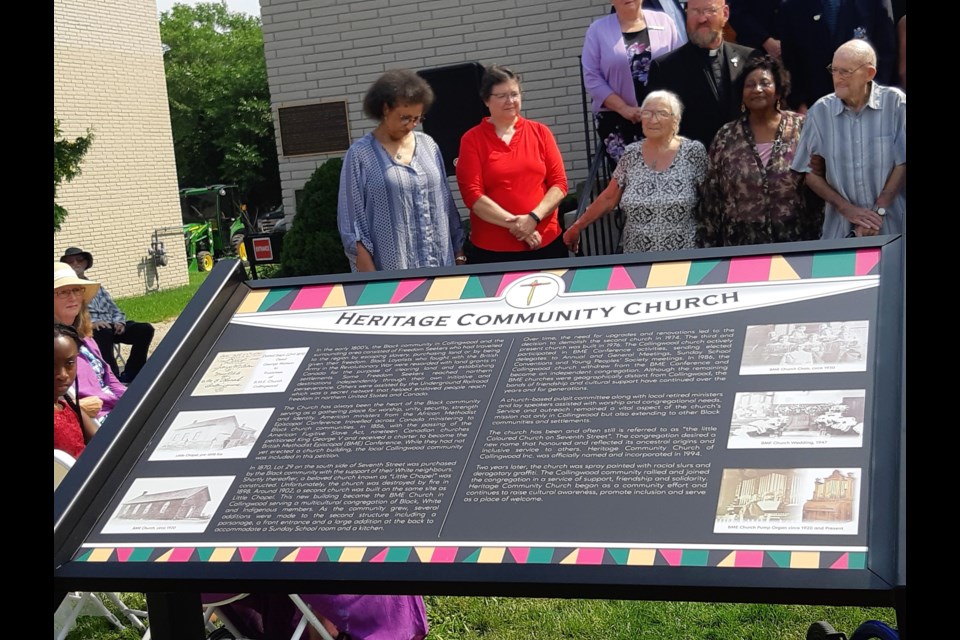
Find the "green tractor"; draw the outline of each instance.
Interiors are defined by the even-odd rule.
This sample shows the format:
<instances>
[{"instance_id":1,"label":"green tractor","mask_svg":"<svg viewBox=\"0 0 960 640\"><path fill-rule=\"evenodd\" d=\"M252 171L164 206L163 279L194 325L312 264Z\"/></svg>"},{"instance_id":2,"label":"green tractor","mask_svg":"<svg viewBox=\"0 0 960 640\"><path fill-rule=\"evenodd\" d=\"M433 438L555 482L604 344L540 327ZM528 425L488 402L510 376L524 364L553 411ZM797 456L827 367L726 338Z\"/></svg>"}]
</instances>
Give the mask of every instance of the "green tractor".
<instances>
[{"instance_id":1,"label":"green tractor","mask_svg":"<svg viewBox=\"0 0 960 640\"><path fill-rule=\"evenodd\" d=\"M213 185L199 188L187 188L180 190L181 211L189 269L202 272L212 270L215 261L223 257L236 257L246 263L246 251L243 240L247 230L254 228L247 216L246 207L241 201L239 188L234 185Z\"/></svg>"}]
</instances>

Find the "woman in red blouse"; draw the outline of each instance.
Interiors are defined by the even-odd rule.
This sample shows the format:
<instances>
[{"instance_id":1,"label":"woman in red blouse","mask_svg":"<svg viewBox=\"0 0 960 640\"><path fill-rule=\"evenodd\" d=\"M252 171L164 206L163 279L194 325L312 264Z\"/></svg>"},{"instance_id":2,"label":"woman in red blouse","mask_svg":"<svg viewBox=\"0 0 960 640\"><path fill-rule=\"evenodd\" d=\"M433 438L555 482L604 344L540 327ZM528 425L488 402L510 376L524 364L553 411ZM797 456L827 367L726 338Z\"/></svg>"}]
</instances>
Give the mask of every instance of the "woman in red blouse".
<instances>
[{"instance_id":1,"label":"woman in red blouse","mask_svg":"<svg viewBox=\"0 0 960 640\"><path fill-rule=\"evenodd\" d=\"M554 137L545 125L521 117L520 77L508 68L494 65L486 69L481 82L481 96L491 115L463 135L456 167L457 179L463 201L470 210L471 231L466 256L470 262L481 263L565 257L569 255L563 240L557 210L558 205L567 192L567 183L563 161Z\"/></svg>"}]
</instances>

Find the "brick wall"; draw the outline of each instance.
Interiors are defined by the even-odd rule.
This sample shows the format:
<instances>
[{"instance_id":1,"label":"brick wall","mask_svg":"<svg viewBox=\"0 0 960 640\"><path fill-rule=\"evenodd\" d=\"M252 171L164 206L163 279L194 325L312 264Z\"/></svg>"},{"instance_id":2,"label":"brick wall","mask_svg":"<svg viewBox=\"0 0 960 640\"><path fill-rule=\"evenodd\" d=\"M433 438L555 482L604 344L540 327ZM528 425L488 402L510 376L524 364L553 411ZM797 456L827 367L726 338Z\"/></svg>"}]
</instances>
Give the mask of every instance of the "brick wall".
<instances>
[{"instance_id":1,"label":"brick wall","mask_svg":"<svg viewBox=\"0 0 960 640\"><path fill-rule=\"evenodd\" d=\"M180 286L188 282L182 233L174 232L163 237L171 264L156 269L148 258L152 232L160 227L180 227L179 198L157 12L155 0L54 0L54 112L66 137L71 139L92 128L96 139L81 166L82 174L58 189L58 202L70 212L59 233L54 235L54 260L69 246L80 246L94 255L95 265L88 275L106 286L114 297L137 295L153 289Z\"/></svg>"},{"instance_id":2,"label":"brick wall","mask_svg":"<svg viewBox=\"0 0 960 640\"><path fill-rule=\"evenodd\" d=\"M371 83L387 68L402 67L417 70L475 61L485 65L503 63L522 75L524 92L523 116L546 123L555 135L564 158L571 190L587 174L579 59L587 25L610 10L609 0L562 0L551 2L532 0L364 0L349 2L334 0L260 0L269 82L278 134L277 107L347 99L352 141L362 136L376 125L361 114L362 97ZM285 209L295 211L294 194L328 156L283 157L278 146ZM449 180L465 217L454 179Z\"/></svg>"}]
</instances>

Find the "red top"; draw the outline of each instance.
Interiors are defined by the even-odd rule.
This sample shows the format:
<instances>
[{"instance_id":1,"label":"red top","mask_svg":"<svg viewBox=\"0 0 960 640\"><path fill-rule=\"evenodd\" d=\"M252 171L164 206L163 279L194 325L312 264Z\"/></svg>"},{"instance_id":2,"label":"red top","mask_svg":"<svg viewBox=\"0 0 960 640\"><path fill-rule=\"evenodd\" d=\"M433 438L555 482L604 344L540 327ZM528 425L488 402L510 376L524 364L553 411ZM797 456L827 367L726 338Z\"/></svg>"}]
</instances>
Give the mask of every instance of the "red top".
<instances>
[{"instance_id":1,"label":"red top","mask_svg":"<svg viewBox=\"0 0 960 640\"><path fill-rule=\"evenodd\" d=\"M567 194L567 181L562 158L554 136L544 124L518 117L509 146L497 137L494 125L486 118L463 135L456 165L457 180L464 204L471 209L471 242L477 247L492 251L522 251L530 249L527 244L513 237L507 229L484 221L473 213L473 206L480 197L486 195L511 214L521 215L531 212L551 187L556 186ZM556 239L562 232L556 210L543 217L537 229L541 236L541 246L546 246Z\"/></svg>"},{"instance_id":2,"label":"red top","mask_svg":"<svg viewBox=\"0 0 960 640\"><path fill-rule=\"evenodd\" d=\"M76 458L81 454L85 447L84 436L77 413L61 399L59 403L62 410L54 410L54 448L61 450Z\"/></svg>"}]
</instances>

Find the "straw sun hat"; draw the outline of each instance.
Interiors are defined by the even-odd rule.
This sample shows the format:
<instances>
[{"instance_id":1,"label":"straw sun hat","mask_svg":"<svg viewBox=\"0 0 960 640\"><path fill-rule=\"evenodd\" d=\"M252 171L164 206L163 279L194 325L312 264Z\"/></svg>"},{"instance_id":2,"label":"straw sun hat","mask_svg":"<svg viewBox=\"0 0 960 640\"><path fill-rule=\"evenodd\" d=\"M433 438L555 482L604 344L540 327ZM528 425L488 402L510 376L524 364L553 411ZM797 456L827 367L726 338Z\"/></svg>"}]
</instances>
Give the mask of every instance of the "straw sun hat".
<instances>
[{"instance_id":1,"label":"straw sun hat","mask_svg":"<svg viewBox=\"0 0 960 640\"><path fill-rule=\"evenodd\" d=\"M54 291L61 287L76 286L82 286L84 289L84 304L88 304L93 298L100 287L99 283L79 278L69 264L58 262L54 262Z\"/></svg>"}]
</instances>

